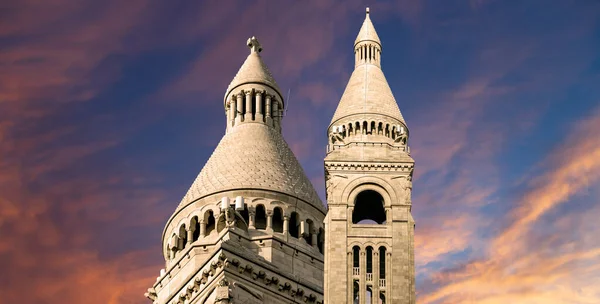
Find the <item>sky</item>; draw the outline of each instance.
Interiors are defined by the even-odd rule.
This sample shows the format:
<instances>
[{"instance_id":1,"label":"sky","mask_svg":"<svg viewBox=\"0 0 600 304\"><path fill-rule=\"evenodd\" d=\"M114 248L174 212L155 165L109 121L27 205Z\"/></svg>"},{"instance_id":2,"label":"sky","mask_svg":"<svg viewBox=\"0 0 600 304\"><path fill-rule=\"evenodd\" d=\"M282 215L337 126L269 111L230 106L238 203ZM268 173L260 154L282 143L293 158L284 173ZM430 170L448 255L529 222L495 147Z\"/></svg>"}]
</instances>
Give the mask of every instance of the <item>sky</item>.
<instances>
[{"instance_id":1,"label":"sky","mask_svg":"<svg viewBox=\"0 0 600 304\"><path fill-rule=\"evenodd\" d=\"M600 2L596 0L519 1L467 0L335 1L331 0L231 1L4 0L0 5L0 288L0 298L6 303L150 303L142 295L154 282L164 264L161 249L161 235L164 225L225 132L225 115L222 103L225 90L247 55L246 39L255 35L264 47L261 54L283 91L289 94L287 115L283 120L284 135L320 195L324 197L323 163L327 128L353 68L353 44L368 5L382 44L382 67L411 133L409 143L415 163L412 212L416 221L415 248L418 304L463 303L600 303L600 70Z\"/></svg>"}]
</instances>

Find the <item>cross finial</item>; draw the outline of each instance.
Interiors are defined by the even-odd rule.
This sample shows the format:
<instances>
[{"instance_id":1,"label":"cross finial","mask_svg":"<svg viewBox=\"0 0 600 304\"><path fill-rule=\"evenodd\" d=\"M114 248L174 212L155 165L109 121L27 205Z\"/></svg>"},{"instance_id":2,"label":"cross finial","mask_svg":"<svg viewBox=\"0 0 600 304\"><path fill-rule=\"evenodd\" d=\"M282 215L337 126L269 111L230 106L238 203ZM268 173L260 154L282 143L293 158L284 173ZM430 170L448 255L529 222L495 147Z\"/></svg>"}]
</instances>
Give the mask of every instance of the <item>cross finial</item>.
<instances>
[{"instance_id":1,"label":"cross finial","mask_svg":"<svg viewBox=\"0 0 600 304\"><path fill-rule=\"evenodd\" d=\"M262 48L260 44L257 39L253 36L247 40L247 44L250 49L251 49L251 53L258 53L262 51Z\"/></svg>"},{"instance_id":2,"label":"cross finial","mask_svg":"<svg viewBox=\"0 0 600 304\"><path fill-rule=\"evenodd\" d=\"M368 15L370 11L369 7L366 7L366 14Z\"/></svg>"}]
</instances>

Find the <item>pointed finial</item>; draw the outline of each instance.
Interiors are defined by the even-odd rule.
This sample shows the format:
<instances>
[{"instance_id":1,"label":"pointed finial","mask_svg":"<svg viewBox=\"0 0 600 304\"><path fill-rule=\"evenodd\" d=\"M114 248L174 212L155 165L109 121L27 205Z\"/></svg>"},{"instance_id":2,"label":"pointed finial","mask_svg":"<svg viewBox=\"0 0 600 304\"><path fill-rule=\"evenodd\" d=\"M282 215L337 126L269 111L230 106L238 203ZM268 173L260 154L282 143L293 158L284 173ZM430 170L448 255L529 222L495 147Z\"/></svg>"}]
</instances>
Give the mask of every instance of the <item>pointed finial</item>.
<instances>
[{"instance_id":1,"label":"pointed finial","mask_svg":"<svg viewBox=\"0 0 600 304\"><path fill-rule=\"evenodd\" d=\"M366 7L366 13L368 16L370 11L369 7Z\"/></svg>"},{"instance_id":2,"label":"pointed finial","mask_svg":"<svg viewBox=\"0 0 600 304\"><path fill-rule=\"evenodd\" d=\"M247 46L251 49L251 53L260 53L262 50L262 48L260 44L257 39L253 36L247 40Z\"/></svg>"}]
</instances>

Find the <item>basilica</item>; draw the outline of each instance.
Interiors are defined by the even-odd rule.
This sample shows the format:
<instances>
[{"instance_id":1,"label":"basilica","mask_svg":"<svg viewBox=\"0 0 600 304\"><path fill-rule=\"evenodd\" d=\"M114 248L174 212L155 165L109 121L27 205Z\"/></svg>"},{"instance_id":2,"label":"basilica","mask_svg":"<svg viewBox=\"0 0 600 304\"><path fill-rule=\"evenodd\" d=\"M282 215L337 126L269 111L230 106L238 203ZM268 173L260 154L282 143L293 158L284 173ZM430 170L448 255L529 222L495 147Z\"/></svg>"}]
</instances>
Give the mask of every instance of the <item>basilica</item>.
<instances>
[{"instance_id":1,"label":"basilica","mask_svg":"<svg viewBox=\"0 0 600 304\"><path fill-rule=\"evenodd\" d=\"M368 7L365 19L352 46L356 64L328 128L324 165L326 189L326 204L321 200L282 135L281 128L286 100L273 76L261 58L262 47L255 37L248 39L249 54L226 90L223 102L226 125L225 134L166 224L162 234L162 248L165 266L145 295L154 304L253 303L366 303L415 304L414 241L414 222L411 212L411 194L414 163L408 146L409 130L381 68L382 44L371 21Z\"/></svg>"}]
</instances>

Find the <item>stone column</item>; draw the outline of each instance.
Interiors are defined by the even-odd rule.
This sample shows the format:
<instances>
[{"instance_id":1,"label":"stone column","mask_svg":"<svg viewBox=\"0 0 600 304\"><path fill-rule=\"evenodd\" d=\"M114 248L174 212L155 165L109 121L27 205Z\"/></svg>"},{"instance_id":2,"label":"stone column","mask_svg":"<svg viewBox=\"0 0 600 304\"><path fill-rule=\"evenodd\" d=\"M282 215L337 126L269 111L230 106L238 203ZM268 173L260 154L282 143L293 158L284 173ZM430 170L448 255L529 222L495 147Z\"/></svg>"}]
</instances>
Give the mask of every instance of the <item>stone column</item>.
<instances>
[{"instance_id":1,"label":"stone column","mask_svg":"<svg viewBox=\"0 0 600 304\"><path fill-rule=\"evenodd\" d=\"M266 211L266 230L271 232L273 231L272 224L272 218L273 212L271 211Z\"/></svg>"},{"instance_id":2,"label":"stone column","mask_svg":"<svg viewBox=\"0 0 600 304\"><path fill-rule=\"evenodd\" d=\"M273 127L276 127L274 128L279 129L279 124L280 120L279 111L278 101L274 98L273 99L273 110L272 108L273 114Z\"/></svg>"},{"instance_id":3,"label":"stone column","mask_svg":"<svg viewBox=\"0 0 600 304\"><path fill-rule=\"evenodd\" d=\"M252 114L252 91L250 90L249 89L246 93L246 106L244 120L245 122L254 120L253 119Z\"/></svg>"},{"instance_id":4,"label":"stone column","mask_svg":"<svg viewBox=\"0 0 600 304\"><path fill-rule=\"evenodd\" d=\"M311 246L315 247L317 246L317 242L318 230L314 228L313 228L311 232Z\"/></svg>"},{"instance_id":5,"label":"stone column","mask_svg":"<svg viewBox=\"0 0 600 304\"><path fill-rule=\"evenodd\" d=\"M353 249L351 248L347 254L348 258L347 266L348 282L347 286L348 299L347 303L349 304L354 303L354 279L353 272L354 260Z\"/></svg>"},{"instance_id":6,"label":"stone column","mask_svg":"<svg viewBox=\"0 0 600 304\"><path fill-rule=\"evenodd\" d=\"M284 215L283 219L283 234L286 236L288 236L289 228L289 217L286 215Z\"/></svg>"},{"instance_id":7,"label":"stone column","mask_svg":"<svg viewBox=\"0 0 600 304\"><path fill-rule=\"evenodd\" d=\"M385 276L386 284L385 282L386 294L386 301L390 301L392 297L392 292L394 291L392 287L393 279L393 275L391 265L392 256L390 252L386 250L386 261L385 259L386 265L385 272Z\"/></svg>"},{"instance_id":8,"label":"stone column","mask_svg":"<svg viewBox=\"0 0 600 304\"><path fill-rule=\"evenodd\" d=\"M187 231L187 244L191 244L193 241L194 226L191 226Z\"/></svg>"},{"instance_id":9,"label":"stone column","mask_svg":"<svg viewBox=\"0 0 600 304\"><path fill-rule=\"evenodd\" d=\"M232 97L229 104L229 113L230 111L229 118L229 125L230 127L234 125L235 121L236 107L236 100L235 96L232 96Z\"/></svg>"},{"instance_id":10,"label":"stone column","mask_svg":"<svg viewBox=\"0 0 600 304\"><path fill-rule=\"evenodd\" d=\"M198 237L203 238L206 236L206 224L204 220L203 219L199 221L200 231L200 236Z\"/></svg>"},{"instance_id":11,"label":"stone column","mask_svg":"<svg viewBox=\"0 0 600 304\"><path fill-rule=\"evenodd\" d=\"M255 212L254 210L250 210L248 211L249 215L249 225L248 223L249 229L255 229Z\"/></svg>"},{"instance_id":12,"label":"stone column","mask_svg":"<svg viewBox=\"0 0 600 304\"><path fill-rule=\"evenodd\" d=\"M262 92L256 92L256 115L255 120L259 121L263 121L263 117L262 98Z\"/></svg>"},{"instance_id":13,"label":"stone column","mask_svg":"<svg viewBox=\"0 0 600 304\"><path fill-rule=\"evenodd\" d=\"M373 277L372 288L372 295L375 300L370 303L379 303L379 254L378 249L374 248L372 252L372 258L373 274L372 279Z\"/></svg>"},{"instance_id":14,"label":"stone column","mask_svg":"<svg viewBox=\"0 0 600 304\"><path fill-rule=\"evenodd\" d=\"M366 299L366 250L361 248L360 253L359 268L360 266L359 296L360 298L359 303L362 304L366 304L365 297Z\"/></svg>"},{"instance_id":15,"label":"stone column","mask_svg":"<svg viewBox=\"0 0 600 304\"><path fill-rule=\"evenodd\" d=\"M242 92L241 92L236 95L236 102L237 110L237 114L235 118L235 122L236 124L243 121L243 115L244 117L243 108L243 96Z\"/></svg>"},{"instance_id":16,"label":"stone column","mask_svg":"<svg viewBox=\"0 0 600 304\"><path fill-rule=\"evenodd\" d=\"M269 126L273 126L272 116L271 109L271 96L268 94L266 94L266 101L265 99L266 108L265 113L266 117L265 121Z\"/></svg>"}]
</instances>

